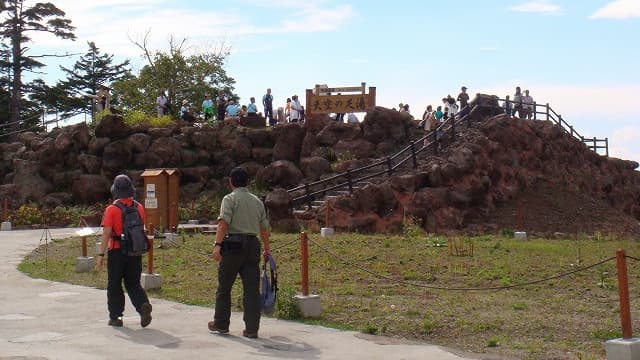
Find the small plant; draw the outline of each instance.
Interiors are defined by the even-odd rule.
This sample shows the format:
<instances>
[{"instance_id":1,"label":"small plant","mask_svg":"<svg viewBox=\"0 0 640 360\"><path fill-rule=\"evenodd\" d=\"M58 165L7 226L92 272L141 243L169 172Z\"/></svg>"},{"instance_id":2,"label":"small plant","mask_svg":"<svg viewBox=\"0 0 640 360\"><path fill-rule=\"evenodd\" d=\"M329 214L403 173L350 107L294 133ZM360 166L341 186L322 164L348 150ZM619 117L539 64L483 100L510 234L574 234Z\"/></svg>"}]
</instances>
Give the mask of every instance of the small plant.
<instances>
[{"instance_id":1,"label":"small plant","mask_svg":"<svg viewBox=\"0 0 640 360\"><path fill-rule=\"evenodd\" d=\"M172 117L168 115L165 115L161 117L153 117L148 120L148 122L151 126L158 127L165 127L170 125L174 123L174 121Z\"/></svg>"},{"instance_id":2,"label":"small plant","mask_svg":"<svg viewBox=\"0 0 640 360\"><path fill-rule=\"evenodd\" d=\"M499 345L499 340L497 338L493 337L488 339L487 344L488 347L498 347Z\"/></svg>"},{"instance_id":3,"label":"small plant","mask_svg":"<svg viewBox=\"0 0 640 360\"><path fill-rule=\"evenodd\" d=\"M403 224L403 233L406 238L419 238L424 236L424 231L418 224L417 220L412 217L405 217Z\"/></svg>"},{"instance_id":4,"label":"small plant","mask_svg":"<svg viewBox=\"0 0 640 360\"><path fill-rule=\"evenodd\" d=\"M124 121L127 125L132 126L143 124L148 122L149 116L145 113L143 111L137 110L131 110L124 113Z\"/></svg>"},{"instance_id":5,"label":"small plant","mask_svg":"<svg viewBox=\"0 0 640 360\"><path fill-rule=\"evenodd\" d=\"M374 325L369 323L370 324L366 324L362 330L363 333L374 335L378 333L379 330L377 326Z\"/></svg>"},{"instance_id":6,"label":"small plant","mask_svg":"<svg viewBox=\"0 0 640 360\"><path fill-rule=\"evenodd\" d=\"M514 238L515 234L515 231L512 229L502 229L501 231L501 235L506 238Z\"/></svg>"},{"instance_id":7,"label":"small plant","mask_svg":"<svg viewBox=\"0 0 640 360\"><path fill-rule=\"evenodd\" d=\"M26 204L21 206L10 216L10 220L13 224L18 225L27 225L38 224L42 222L42 214L36 205L32 204Z\"/></svg>"},{"instance_id":8,"label":"small plant","mask_svg":"<svg viewBox=\"0 0 640 360\"><path fill-rule=\"evenodd\" d=\"M275 316L282 319L292 320L301 318L302 314L296 302L294 297L296 293L292 287L283 286L278 289L277 301L276 304Z\"/></svg>"},{"instance_id":9,"label":"small plant","mask_svg":"<svg viewBox=\"0 0 640 360\"><path fill-rule=\"evenodd\" d=\"M528 307L526 303L521 302L517 302L512 304L512 308L515 310L526 310Z\"/></svg>"},{"instance_id":10,"label":"small plant","mask_svg":"<svg viewBox=\"0 0 640 360\"><path fill-rule=\"evenodd\" d=\"M596 340L603 341L611 339L623 337L621 331L617 330L603 329L599 329L592 332L592 335Z\"/></svg>"},{"instance_id":11,"label":"small plant","mask_svg":"<svg viewBox=\"0 0 640 360\"><path fill-rule=\"evenodd\" d=\"M425 334L430 334L434 332L439 326L439 324L436 319L428 318L423 320L422 325L422 330L423 330Z\"/></svg>"}]
</instances>

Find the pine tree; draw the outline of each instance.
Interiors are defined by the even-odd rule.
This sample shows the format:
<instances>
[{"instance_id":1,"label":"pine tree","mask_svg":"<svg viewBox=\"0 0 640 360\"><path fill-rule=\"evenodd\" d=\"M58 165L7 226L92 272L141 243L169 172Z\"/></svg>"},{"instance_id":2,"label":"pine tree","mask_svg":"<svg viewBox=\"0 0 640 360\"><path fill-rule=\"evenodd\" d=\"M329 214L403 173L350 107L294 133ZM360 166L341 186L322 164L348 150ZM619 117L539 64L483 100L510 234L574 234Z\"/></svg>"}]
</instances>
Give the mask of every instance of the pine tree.
<instances>
[{"instance_id":1,"label":"pine tree","mask_svg":"<svg viewBox=\"0 0 640 360\"><path fill-rule=\"evenodd\" d=\"M0 36L10 44L10 55L8 61L10 63L11 77L10 127L14 132L20 128L21 116L24 116L22 95L25 90L22 80L23 71L33 71L46 65L36 59L51 56L61 56L59 55L27 55L30 49L25 45L31 41L28 33L37 32L45 32L60 38L75 40L75 35L71 32L75 29L71 24L71 20L65 19L65 12L61 10L51 3L37 3L31 6L24 5L25 0L4 0L0 2L1 15L0 22Z\"/></svg>"},{"instance_id":2,"label":"pine tree","mask_svg":"<svg viewBox=\"0 0 640 360\"><path fill-rule=\"evenodd\" d=\"M114 55L105 54L101 54L94 42L88 42L89 49L85 55L81 56L71 69L60 66L61 70L67 75L67 79L57 84L67 95L58 108L64 112L63 117L73 116L80 113L92 111L87 105L96 94L100 85L108 86L110 83L127 77L130 73L128 60L118 64L113 64L113 59Z\"/></svg>"}]
</instances>

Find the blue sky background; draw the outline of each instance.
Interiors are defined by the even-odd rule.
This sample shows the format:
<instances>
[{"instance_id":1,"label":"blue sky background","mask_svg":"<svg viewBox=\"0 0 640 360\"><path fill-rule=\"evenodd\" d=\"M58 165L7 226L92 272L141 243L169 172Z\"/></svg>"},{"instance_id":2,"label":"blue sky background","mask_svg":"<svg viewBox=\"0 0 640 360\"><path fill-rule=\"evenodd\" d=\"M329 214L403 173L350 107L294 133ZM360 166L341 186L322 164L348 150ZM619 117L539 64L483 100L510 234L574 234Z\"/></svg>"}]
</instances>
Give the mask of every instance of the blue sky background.
<instances>
[{"instance_id":1,"label":"blue sky background","mask_svg":"<svg viewBox=\"0 0 640 360\"><path fill-rule=\"evenodd\" d=\"M479 92L501 95L512 94L516 85L529 90L536 102L549 104L584 135L610 138L610 155L640 161L640 109L637 97L640 93L640 0L494 0L440 1L288 0L183 1L147 0L121 0L101 1L53 0L66 13L76 27L77 42L69 42L38 35L32 52L47 50L87 52L86 41L95 41L101 51L114 54L120 59L131 59L135 70L143 64L140 53L127 37L139 38L150 29L152 48L166 49L168 36L189 38L191 46L202 48L214 47L223 41L232 48L226 71L237 80L236 90L245 104L251 96L261 97L268 86L272 88L276 103L281 104L293 94L299 94L304 103L304 90L318 84L333 86L354 86L363 82L376 87L379 106L394 107L400 102L410 104L412 113L420 116L428 104L438 104L443 96L457 94L461 85L467 85L471 94ZM48 66L47 81L61 76L56 66Z\"/></svg>"}]
</instances>

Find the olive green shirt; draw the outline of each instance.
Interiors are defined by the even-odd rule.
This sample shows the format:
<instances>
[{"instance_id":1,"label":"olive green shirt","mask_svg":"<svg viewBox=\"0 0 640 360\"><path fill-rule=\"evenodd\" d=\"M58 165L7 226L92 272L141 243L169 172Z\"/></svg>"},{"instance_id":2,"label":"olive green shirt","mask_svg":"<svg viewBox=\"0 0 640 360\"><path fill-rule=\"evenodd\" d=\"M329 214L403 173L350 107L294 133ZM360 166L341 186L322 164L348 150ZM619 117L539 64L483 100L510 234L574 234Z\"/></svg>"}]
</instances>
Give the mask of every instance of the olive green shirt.
<instances>
[{"instance_id":1,"label":"olive green shirt","mask_svg":"<svg viewBox=\"0 0 640 360\"><path fill-rule=\"evenodd\" d=\"M228 225L228 234L246 234L259 235L261 229L268 229L269 223L267 219L265 207L260 199L248 191L247 187L240 187L235 189L224 197L221 203L220 213L218 220L222 219L226 221Z\"/></svg>"}]
</instances>

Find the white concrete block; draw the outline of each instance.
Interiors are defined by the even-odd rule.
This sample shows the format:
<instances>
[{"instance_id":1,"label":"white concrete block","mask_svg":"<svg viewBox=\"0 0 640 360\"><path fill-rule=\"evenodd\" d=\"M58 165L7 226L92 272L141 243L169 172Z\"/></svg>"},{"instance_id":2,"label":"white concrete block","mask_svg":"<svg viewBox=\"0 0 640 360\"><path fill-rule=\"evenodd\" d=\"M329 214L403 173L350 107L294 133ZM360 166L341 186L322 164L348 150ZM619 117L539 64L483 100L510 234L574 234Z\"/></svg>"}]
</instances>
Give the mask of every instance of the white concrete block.
<instances>
[{"instance_id":1,"label":"white concrete block","mask_svg":"<svg viewBox=\"0 0 640 360\"><path fill-rule=\"evenodd\" d=\"M87 272L91 271L95 268L96 264L95 258L93 257L81 257L83 256L76 258L76 267L75 271L78 272Z\"/></svg>"},{"instance_id":2,"label":"white concrete block","mask_svg":"<svg viewBox=\"0 0 640 360\"><path fill-rule=\"evenodd\" d=\"M164 238L162 240L162 245L161 243L162 248L174 247L179 245L180 243L180 238L178 234L174 233L163 233Z\"/></svg>"},{"instance_id":3,"label":"white concrete block","mask_svg":"<svg viewBox=\"0 0 640 360\"><path fill-rule=\"evenodd\" d=\"M0 231L10 231L12 230L12 226L11 222L7 221L3 222L2 222L0 226Z\"/></svg>"},{"instance_id":4,"label":"white concrete block","mask_svg":"<svg viewBox=\"0 0 640 360\"><path fill-rule=\"evenodd\" d=\"M334 228L326 227L322 227L320 233L322 238L323 237L328 237L334 235Z\"/></svg>"},{"instance_id":5,"label":"white concrete block","mask_svg":"<svg viewBox=\"0 0 640 360\"><path fill-rule=\"evenodd\" d=\"M606 358L608 360L640 360L640 338L636 338L626 339L619 338L615 339L609 340L605 342Z\"/></svg>"},{"instance_id":6,"label":"white concrete block","mask_svg":"<svg viewBox=\"0 0 640 360\"><path fill-rule=\"evenodd\" d=\"M527 238L527 233L525 232L521 232L517 231L515 232L514 233L514 239L517 240L526 240Z\"/></svg>"},{"instance_id":7,"label":"white concrete block","mask_svg":"<svg viewBox=\"0 0 640 360\"><path fill-rule=\"evenodd\" d=\"M146 290L151 289L157 289L161 288L161 275L159 274L152 274L142 273L141 276L141 284L142 288Z\"/></svg>"},{"instance_id":8,"label":"white concrete block","mask_svg":"<svg viewBox=\"0 0 640 360\"><path fill-rule=\"evenodd\" d=\"M321 313L321 304L319 295L310 295L306 296L298 294L294 298L300 310L303 317L310 318L315 318L320 317Z\"/></svg>"}]
</instances>

